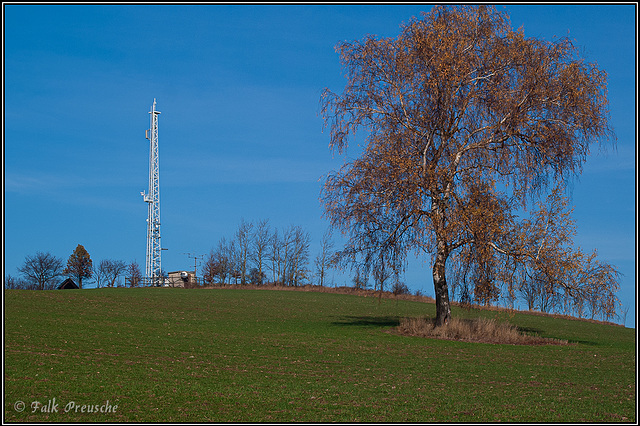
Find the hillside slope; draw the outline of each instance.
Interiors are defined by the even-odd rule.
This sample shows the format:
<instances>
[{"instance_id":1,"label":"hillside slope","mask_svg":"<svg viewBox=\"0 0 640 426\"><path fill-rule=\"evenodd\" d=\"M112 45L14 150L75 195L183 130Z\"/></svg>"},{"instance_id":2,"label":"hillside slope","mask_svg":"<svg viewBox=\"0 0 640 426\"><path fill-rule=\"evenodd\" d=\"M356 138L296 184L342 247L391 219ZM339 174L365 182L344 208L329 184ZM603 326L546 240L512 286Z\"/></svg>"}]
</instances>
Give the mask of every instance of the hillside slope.
<instances>
[{"instance_id":1,"label":"hillside slope","mask_svg":"<svg viewBox=\"0 0 640 426\"><path fill-rule=\"evenodd\" d=\"M5 406L4 421L121 422L246 422L271 421L340 422L482 422L505 421L530 422L635 422L635 330L601 324L514 313L454 309L454 316L486 316L510 321L526 331L575 343L568 346L525 346L481 344L398 336L388 332L403 317L433 315L433 305L410 301L310 292L266 291L215 289L161 289L145 288L54 291L5 291Z\"/></svg>"}]
</instances>

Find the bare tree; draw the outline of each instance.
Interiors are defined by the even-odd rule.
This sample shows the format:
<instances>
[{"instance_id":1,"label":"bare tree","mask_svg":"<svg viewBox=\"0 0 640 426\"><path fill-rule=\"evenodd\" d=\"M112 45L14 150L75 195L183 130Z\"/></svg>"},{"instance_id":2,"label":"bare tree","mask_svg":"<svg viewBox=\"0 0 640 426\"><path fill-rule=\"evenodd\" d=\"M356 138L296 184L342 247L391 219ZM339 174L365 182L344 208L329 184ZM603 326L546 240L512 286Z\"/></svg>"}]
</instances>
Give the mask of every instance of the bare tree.
<instances>
[{"instance_id":1,"label":"bare tree","mask_svg":"<svg viewBox=\"0 0 640 426\"><path fill-rule=\"evenodd\" d=\"M619 317L623 326L626 326L626 320L628 313L629 309L630 309L629 305L626 305L621 309Z\"/></svg>"},{"instance_id":2,"label":"bare tree","mask_svg":"<svg viewBox=\"0 0 640 426\"><path fill-rule=\"evenodd\" d=\"M251 257L251 250L252 246L251 241L251 232L254 225L242 219L236 232L235 236L237 244L237 266L241 281L241 284L246 284L247 280L249 264Z\"/></svg>"},{"instance_id":3,"label":"bare tree","mask_svg":"<svg viewBox=\"0 0 640 426\"><path fill-rule=\"evenodd\" d=\"M219 259L215 251L212 249L209 254L204 260L202 268L202 274L205 285L212 285L216 282L216 277L220 275L220 264Z\"/></svg>"},{"instance_id":4,"label":"bare tree","mask_svg":"<svg viewBox=\"0 0 640 426\"><path fill-rule=\"evenodd\" d=\"M527 307L530 311L536 309L538 305L537 300L541 290L537 284L539 282L532 280L523 280L519 286L518 289L523 299L527 305Z\"/></svg>"},{"instance_id":5,"label":"bare tree","mask_svg":"<svg viewBox=\"0 0 640 426\"><path fill-rule=\"evenodd\" d=\"M26 256L25 260L22 266L17 269L22 275L24 280L38 290L42 290L53 289L58 283L59 279L63 274L63 261L59 258L49 253L38 252L32 256Z\"/></svg>"},{"instance_id":6,"label":"bare tree","mask_svg":"<svg viewBox=\"0 0 640 426\"><path fill-rule=\"evenodd\" d=\"M268 258L271 264L270 268L272 272L272 283L277 286L279 278L281 275L281 251L282 251L280 238L277 229L275 229L269 240L268 251Z\"/></svg>"},{"instance_id":7,"label":"bare tree","mask_svg":"<svg viewBox=\"0 0 640 426\"><path fill-rule=\"evenodd\" d=\"M226 284L226 280L229 273L229 259L227 253L227 245L226 238L223 237L218 243L215 249L212 249L208 258L205 262L205 268L207 269L207 273L211 275L210 279L213 281L218 277L218 282L222 284ZM214 269L213 265L217 265ZM208 263L210 266L206 267Z\"/></svg>"},{"instance_id":8,"label":"bare tree","mask_svg":"<svg viewBox=\"0 0 640 426\"><path fill-rule=\"evenodd\" d=\"M310 238L309 233L299 226L289 226L281 235L276 228L268 239L268 243L265 248L265 260L269 262L272 275L272 282L277 285L287 285L298 286L309 279L309 272L308 267Z\"/></svg>"},{"instance_id":9,"label":"bare tree","mask_svg":"<svg viewBox=\"0 0 640 426\"><path fill-rule=\"evenodd\" d=\"M255 231L253 235L252 246L253 259L256 265L257 273L252 273L252 281L260 286L265 275L265 265L267 258L267 253L270 241L270 230L268 220L262 220L257 223ZM258 280L256 281L256 276Z\"/></svg>"},{"instance_id":10,"label":"bare tree","mask_svg":"<svg viewBox=\"0 0 640 426\"><path fill-rule=\"evenodd\" d=\"M292 227L292 241L290 253L288 281L289 285L298 286L302 284L308 279L309 272L308 268L310 237L309 233L299 226Z\"/></svg>"},{"instance_id":11,"label":"bare tree","mask_svg":"<svg viewBox=\"0 0 640 426\"><path fill-rule=\"evenodd\" d=\"M231 240L226 243L224 250L226 258L227 264L227 271L229 279L229 284L231 284L231 280L234 279L234 283L238 285L238 278L240 278L239 265L240 261L239 260L240 257L238 247L236 240Z\"/></svg>"},{"instance_id":12,"label":"bare tree","mask_svg":"<svg viewBox=\"0 0 640 426\"><path fill-rule=\"evenodd\" d=\"M608 122L606 73L579 57L578 49L567 39L550 42L525 37L522 31L511 30L508 16L491 6L439 6L404 25L397 39L367 36L361 41L343 42L337 46L348 80L342 95L325 90L322 99L322 113L330 131L330 146L341 154L346 149L355 131L363 127L369 131L363 154L327 178L322 197L332 225L351 238L342 253L355 260L375 259L379 253L399 265L410 251L431 255L436 304L436 326L447 323L451 315L446 274L447 262L454 252L470 246L466 258L473 264L471 277L475 294L486 301L494 298L502 279L510 280L508 270L517 260L532 262L534 246L523 245L513 211L546 191L550 182L564 183L579 172L593 142L616 141ZM538 258L533 269L552 272L553 254ZM568 271L566 262L554 273L556 278Z\"/></svg>"},{"instance_id":13,"label":"bare tree","mask_svg":"<svg viewBox=\"0 0 640 426\"><path fill-rule=\"evenodd\" d=\"M394 279L392 286L392 291L394 295L397 295L410 294L410 291L407 285L398 279Z\"/></svg>"},{"instance_id":14,"label":"bare tree","mask_svg":"<svg viewBox=\"0 0 640 426\"><path fill-rule=\"evenodd\" d=\"M205 274L207 274L205 281L213 283L216 279L219 283L224 284L231 283L231 279L234 275L236 271L236 247L234 241L229 241L224 237L218 241L216 248L211 251L208 258L205 261Z\"/></svg>"},{"instance_id":15,"label":"bare tree","mask_svg":"<svg viewBox=\"0 0 640 426\"><path fill-rule=\"evenodd\" d=\"M330 229L324 233L321 242L320 251L315 260L316 275L320 286L324 286L325 284L327 271L332 267L334 255L333 251L334 243L332 239L332 233Z\"/></svg>"},{"instance_id":16,"label":"bare tree","mask_svg":"<svg viewBox=\"0 0 640 426\"><path fill-rule=\"evenodd\" d=\"M27 283L23 280L19 278L15 277L11 275L6 275L8 276L5 276L4 284L4 288L8 290L27 289L29 287Z\"/></svg>"},{"instance_id":17,"label":"bare tree","mask_svg":"<svg viewBox=\"0 0 640 426\"><path fill-rule=\"evenodd\" d=\"M353 285L354 283L354 288L359 289L366 289L369 287L368 280L369 272L365 265L363 264L359 266L355 266L353 269L355 273L354 277L352 279Z\"/></svg>"},{"instance_id":18,"label":"bare tree","mask_svg":"<svg viewBox=\"0 0 640 426\"><path fill-rule=\"evenodd\" d=\"M132 261L127 267L126 272L126 277L125 281L128 282L130 287L135 287L139 286L142 281L142 274L139 266L136 261Z\"/></svg>"},{"instance_id":19,"label":"bare tree","mask_svg":"<svg viewBox=\"0 0 640 426\"><path fill-rule=\"evenodd\" d=\"M105 259L100 261L96 275L97 286L105 285L109 287L114 287L118 285L117 280L127 269L127 265L124 261L118 260Z\"/></svg>"},{"instance_id":20,"label":"bare tree","mask_svg":"<svg viewBox=\"0 0 640 426\"><path fill-rule=\"evenodd\" d=\"M265 274L254 267L250 270L249 277L249 282L253 285L262 285L264 281L265 277Z\"/></svg>"},{"instance_id":21,"label":"bare tree","mask_svg":"<svg viewBox=\"0 0 640 426\"><path fill-rule=\"evenodd\" d=\"M93 269L92 278L95 283L97 288L105 287L108 283L106 274L105 267L101 267L102 261L97 264L93 264Z\"/></svg>"},{"instance_id":22,"label":"bare tree","mask_svg":"<svg viewBox=\"0 0 640 426\"><path fill-rule=\"evenodd\" d=\"M292 247L294 236L294 228L295 227L291 226L285 230L280 241L280 270L281 274L280 279L280 283L283 285L289 285L290 281L289 279L290 275L291 268L292 254Z\"/></svg>"}]
</instances>

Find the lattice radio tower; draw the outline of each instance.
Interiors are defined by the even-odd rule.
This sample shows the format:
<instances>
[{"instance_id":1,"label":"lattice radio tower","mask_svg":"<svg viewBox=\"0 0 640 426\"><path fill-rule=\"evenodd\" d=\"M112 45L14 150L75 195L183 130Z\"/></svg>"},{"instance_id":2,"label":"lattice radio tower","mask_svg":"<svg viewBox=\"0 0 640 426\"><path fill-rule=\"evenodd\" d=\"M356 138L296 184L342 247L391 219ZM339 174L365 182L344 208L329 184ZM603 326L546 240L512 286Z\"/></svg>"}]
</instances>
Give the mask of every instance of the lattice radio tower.
<instances>
[{"instance_id":1,"label":"lattice radio tower","mask_svg":"<svg viewBox=\"0 0 640 426\"><path fill-rule=\"evenodd\" d=\"M161 256L160 233L160 209L159 186L159 166L158 143L158 116L160 112L156 110L156 101L154 97L152 108L150 112L150 128L146 132L146 137L150 142L149 169L149 184L148 193L142 192L145 201L148 205L146 262L145 281L149 284L156 286L161 284Z\"/></svg>"}]
</instances>

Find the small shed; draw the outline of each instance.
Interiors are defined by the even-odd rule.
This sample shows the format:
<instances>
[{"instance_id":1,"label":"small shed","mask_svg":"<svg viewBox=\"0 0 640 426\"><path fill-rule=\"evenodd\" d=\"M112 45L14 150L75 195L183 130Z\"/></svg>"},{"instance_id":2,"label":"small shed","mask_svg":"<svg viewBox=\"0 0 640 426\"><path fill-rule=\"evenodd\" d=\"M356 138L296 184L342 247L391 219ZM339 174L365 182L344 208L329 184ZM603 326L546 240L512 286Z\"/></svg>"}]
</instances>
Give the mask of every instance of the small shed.
<instances>
[{"instance_id":1,"label":"small shed","mask_svg":"<svg viewBox=\"0 0 640 426\"><path fill-rule=\"evenodd\" d=\"M168 285L165 286L174 287L189 288L195 283L194 276L195 276L194 272L181 270L183 271L168 272L167 281L165 281Z\"/></svg>"},{"instance_id":2,"label":"small shed","mask_svg":"<svg viewBox=\"0 0 640 426\"><path fill-rule=\"evenodd\" d=\"M62 282L57 288L58 290L71 289L79 289L78 285L70 278L68 278Z\"/></svg>"}]
</instances>

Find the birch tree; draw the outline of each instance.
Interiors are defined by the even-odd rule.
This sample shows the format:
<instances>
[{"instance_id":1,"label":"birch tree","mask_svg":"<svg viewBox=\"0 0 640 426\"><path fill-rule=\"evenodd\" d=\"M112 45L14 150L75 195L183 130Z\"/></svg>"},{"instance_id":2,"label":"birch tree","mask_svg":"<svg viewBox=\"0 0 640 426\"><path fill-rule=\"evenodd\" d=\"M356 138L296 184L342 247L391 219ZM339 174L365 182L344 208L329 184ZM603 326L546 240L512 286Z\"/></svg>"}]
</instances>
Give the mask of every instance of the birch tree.
<instances>
[{"instance_id":1,"label":"birch tree","mask_svg":"<svg viewBox=\"0 0 640 426\"><path fill-rule=\"evenodd\" d=\"M512 30L507 14L491 6L439 6L402 26L398 38L365 37L361 40L339 43L336 48L348 81L341 95L326 89L321 97L322 115L330 131L330 149L342 155L353 141L356 131L366 131L362 154L328 176L321 196L331 224L350 238L341 255L351 261L369 264L382 257L393 266L402 266L409 252L430 255L436 303L436 326L447 323L451 315L446 275L447 263L453 257L472 266L478 296L490 301L514 271L524 271L523 263L535 260L536 245L520 231L515 210L542 198L553 185L561 186L580 173L593 143L616 142L608 121L606 73L580 56L578 50L568 38L548 41L525 37L524 30ZM572 268L585 257L574 256L570 262L542 265L553 258L552 252L538 259L530 271L550 271L555 278L566 274L557 268ZM615 291L615 276L606 283Z\"/></svg>"}]
</instances>

